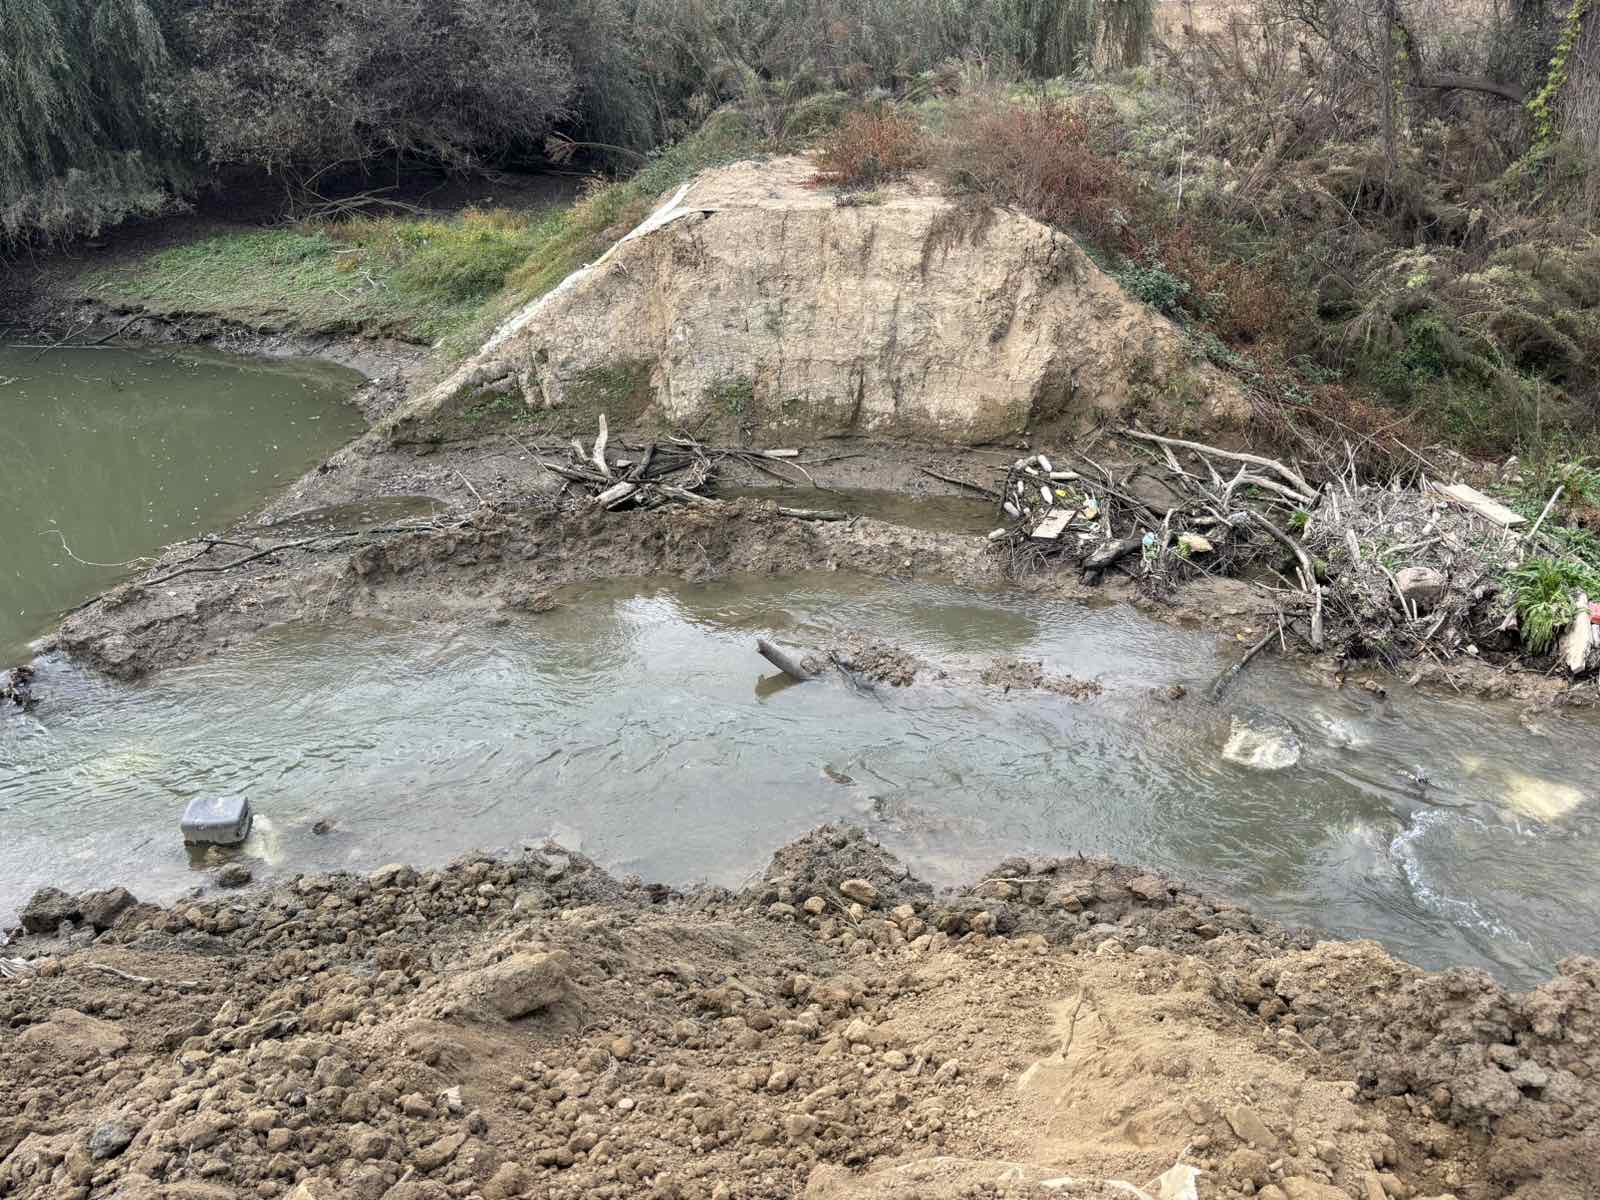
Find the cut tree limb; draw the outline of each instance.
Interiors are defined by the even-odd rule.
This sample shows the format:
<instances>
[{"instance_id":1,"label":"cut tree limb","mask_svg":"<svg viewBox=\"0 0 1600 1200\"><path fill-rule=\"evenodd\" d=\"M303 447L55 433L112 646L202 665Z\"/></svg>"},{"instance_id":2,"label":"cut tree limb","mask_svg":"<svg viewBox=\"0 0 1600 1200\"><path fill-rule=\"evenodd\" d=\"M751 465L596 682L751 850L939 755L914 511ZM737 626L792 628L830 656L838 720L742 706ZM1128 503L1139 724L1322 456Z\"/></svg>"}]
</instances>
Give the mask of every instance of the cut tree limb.
<instances>
[{"instance_id":1,"label":"cut tree limb","mask_svg":"<svg viewBox=\"0 0 1600 1200\"><path fill-rule=\"evenodd\" d=\"M779 515L790 518L804 520L828 522L834 522L848 520L851 514L836 510L794 508L780 506L777 510Z\"/></svg>"},{"instance_id":2,"label":"cut tree limb","mask_svg":"<svg viewBox=\"0 0 1600 1200\"><path fill-rule=\"evenodd\" d=\"M798 682L804 682L813 678L802 664L762 637L757 639L757 649L759 654L786 675Z\"/></svg>"},{"instance_id":3,"label":"cut tree limb","mask_svg":"<svg viewBox=\"0 0 1600 1200\"><path fill-rule=\"evenodd\" d=\"M592 460L605 478L609 479L613 477L611 468L608 463L605 454L609 434L606 416L602 412L598 419L598 433L593 446Z\"/></svg>"}]
</instances>

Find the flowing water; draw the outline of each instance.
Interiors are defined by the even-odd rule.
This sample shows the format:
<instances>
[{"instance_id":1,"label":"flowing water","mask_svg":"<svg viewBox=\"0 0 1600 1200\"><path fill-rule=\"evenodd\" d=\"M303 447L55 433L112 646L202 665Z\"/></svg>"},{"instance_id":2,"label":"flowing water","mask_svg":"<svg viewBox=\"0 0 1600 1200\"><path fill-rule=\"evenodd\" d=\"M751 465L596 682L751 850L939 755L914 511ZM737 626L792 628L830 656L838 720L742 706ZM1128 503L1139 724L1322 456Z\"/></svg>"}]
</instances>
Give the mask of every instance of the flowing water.
<instances>
[{"instance_id":1,"label":"flowing water","mask_svg":"<svg viewBox=\"0 0 1600 1200\"><path fill-rule=\"evenodd\" d=\"M329 364L289 360L256 360L192 351L118 349L39 351L0 349L0 667L24 656L26 641L47 631L63 610L110 585L131 570L130 561L188 536L221 530L364 428L359 412L345 402L359 376Z\"/></svg>"},{"instance_id":2,"label":"flowing water","mask_svg":"<svg viewBox=\"0 0 1600 1200\"><path fill-rule=\"evenodd\" d=\"M1526 985L1566 953L1595 951L1600 918L1600 813L1592 764L1600 723L1557 714L1526 723L1509 707L1410 693L1327 689L1265 655L1215 707L1199 695L1236 650L1219 651L1213 634L1152 623L1131 610L833 574L708 584L607 584L567 593L555 612L478 625L308 625L284 628L211 660L128 686L45 661L32 714L0 717L0 915L11 913L39 883L84 887L120 882L153 899L202 883L209 860L184 851L176 821L194 794L245 792L261 816L243 853L260 875L406 861L437 863L466 848L511 848L552 835L616 870L669 881L738 884L760 869L775 846L827 818L860 821L932 879L955 882L1016 851L1107 853L1211 885L1280 920L1379 939L1422 965L1474 964ZM757 631L809 649L857 631L894 641L951 670L950 678L861 693L839 676L786 687L752 651ZM1052 669L1103 681L1103 694L1084 700L983 688L972 675L992 655L1042 657ZM1190 690L1177 704L1156 694L1177 681Z\"/></svg>"}]
</instances>

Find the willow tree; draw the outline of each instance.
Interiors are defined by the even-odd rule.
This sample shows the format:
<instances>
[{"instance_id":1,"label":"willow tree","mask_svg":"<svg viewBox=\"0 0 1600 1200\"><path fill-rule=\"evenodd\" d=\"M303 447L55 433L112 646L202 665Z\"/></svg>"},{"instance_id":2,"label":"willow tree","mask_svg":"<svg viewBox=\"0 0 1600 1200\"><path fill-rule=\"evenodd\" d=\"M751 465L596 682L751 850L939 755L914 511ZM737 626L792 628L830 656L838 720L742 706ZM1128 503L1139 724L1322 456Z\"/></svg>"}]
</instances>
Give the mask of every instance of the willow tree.
<instances>
[{"instance_id":1,"label":"willow tree","mask_svg":"<svg viewBox=\"0 0 1600 1200\"><path fill-rule=\"evenodd\" d=\"M134 214L154 212L167 202L184 172L172 137L159 129L153 96L169 64L162 22L150 0L3 0L0 4L0 241L90 233Z\"/></svg>"}]
</instances>

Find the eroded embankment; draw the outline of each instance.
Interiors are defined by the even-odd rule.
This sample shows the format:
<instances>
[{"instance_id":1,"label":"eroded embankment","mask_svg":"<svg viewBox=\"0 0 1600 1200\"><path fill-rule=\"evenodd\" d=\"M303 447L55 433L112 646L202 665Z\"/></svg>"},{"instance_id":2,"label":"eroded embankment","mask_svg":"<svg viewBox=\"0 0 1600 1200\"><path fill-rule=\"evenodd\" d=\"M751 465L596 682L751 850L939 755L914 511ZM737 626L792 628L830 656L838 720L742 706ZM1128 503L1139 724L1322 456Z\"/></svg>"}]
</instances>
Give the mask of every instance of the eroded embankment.
<instances>
[{"instance_id":1,"label":"eroded embankment","mask_svg":"<svg viewBox=\"0 0 1600 1200\"><path fill-rule=\"evenodd\" d=\"M388 866L367 876L306 876L267 892L202 897L163 910L118 892L38 897L26 919L48 933L9 949L32 957L19 977L0 981L0 1079L11 1102L0 1126L0 1193L19 1197L388 1197L902 1197L1128 1195L1094 1180L1148 1182L1180 1161L1200 1169L1198 1196L1302 1200L1592 1196L1600 1145L1600 963L1582 958L1536 992L1509 995L1473 971L1425 975L1364 942L1315 944L1168 881L1096 859L1007 860L979 885L938 896L856 832L825 827L777 853L763 879L738 893L617 882L582 857L552 847L509 861L473 856L441 871Z\"/></svg>"}]
</instances>

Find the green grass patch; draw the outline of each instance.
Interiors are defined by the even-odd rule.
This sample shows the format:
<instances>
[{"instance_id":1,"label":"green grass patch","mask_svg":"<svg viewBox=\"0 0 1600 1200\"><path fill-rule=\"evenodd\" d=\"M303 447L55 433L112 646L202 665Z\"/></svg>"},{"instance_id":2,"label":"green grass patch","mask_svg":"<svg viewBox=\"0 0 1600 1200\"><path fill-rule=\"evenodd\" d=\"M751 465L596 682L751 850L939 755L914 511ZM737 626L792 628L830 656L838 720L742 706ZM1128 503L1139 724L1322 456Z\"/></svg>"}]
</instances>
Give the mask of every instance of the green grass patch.
<instances>
[{"instance_id":1,"label":"green grass patch","mask_svg":"<svg viewBox=\"0 0 1600 1200\"><path fill-rule=\"evenodd\" d=\"M328 333L374 332L440 346L447 362L467 357L508 316L593 259L647 214L662 193L704 168L744 157L767 147L754 124L740 112L728 110L713 115L696 135L658 154L636 175L620 181L596 181L573 205L532 211L470 209L452 217L368 216L219 235L84 276L83 289L95 299L165 314L210 314L251 326Z\"/></svg>"},{"instance_id":2,"label":"green grass patch","mask_svg":"<svg viewBox=\"0 0 1600 1200\"><path fill-rule=\"evenodd\" d=\"M1542 653L1552 645L1559 633L1568 626L1577 612L1572 592L1581 591L1591 596L1600 596L1600 574L1581 563L1536 556L1508 575L1524 644L1533 653Z\"/></svg>"}]
</instances>

